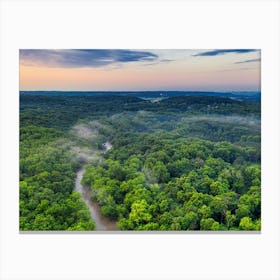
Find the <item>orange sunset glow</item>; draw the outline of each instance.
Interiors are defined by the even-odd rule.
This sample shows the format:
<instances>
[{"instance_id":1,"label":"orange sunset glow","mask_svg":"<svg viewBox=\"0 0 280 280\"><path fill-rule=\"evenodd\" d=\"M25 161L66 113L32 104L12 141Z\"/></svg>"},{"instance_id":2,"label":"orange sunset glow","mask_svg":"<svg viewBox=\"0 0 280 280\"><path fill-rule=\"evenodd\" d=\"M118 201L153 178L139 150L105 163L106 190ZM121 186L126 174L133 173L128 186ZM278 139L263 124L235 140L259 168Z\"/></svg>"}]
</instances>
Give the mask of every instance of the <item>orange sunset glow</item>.
<instances>
[{"instance_id":1,"label":"orange sunset glow","mask_svg":"<svg viewBox=\"0 0 280 280\"><path fill-rule=\"evenodd\" d=\"M20 90L51 90L98 91L131 90L135 91L142 90L198 90L237 91L241 90L250 91L260 91L260 50L245 49L213 50L110 50L66 50L20 50Z\"/></svg>"}]
</instances>

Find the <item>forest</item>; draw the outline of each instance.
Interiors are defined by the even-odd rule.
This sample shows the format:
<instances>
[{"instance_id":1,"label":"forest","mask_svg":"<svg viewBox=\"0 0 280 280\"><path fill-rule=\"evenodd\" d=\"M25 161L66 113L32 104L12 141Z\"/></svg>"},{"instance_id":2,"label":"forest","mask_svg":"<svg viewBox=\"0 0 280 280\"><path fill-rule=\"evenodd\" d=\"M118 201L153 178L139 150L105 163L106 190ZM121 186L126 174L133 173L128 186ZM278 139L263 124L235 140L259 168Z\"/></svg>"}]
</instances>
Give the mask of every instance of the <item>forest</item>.
<instances>
[{"instance_id":1,"label":"forest","mask_svg":"<svg viewBox=\"0 0 280 280\"><path fill-rule=\"evenodd\" d=\"M236 99L217 96L173 96L166 98L145 100L134 95L68 95L28 94L20 94L20 194L19 209L20 223L18 228L22 231L46 230L81 231L96 230L97 226L90 212L80 193L75 190L75 181L78 170L85 169L82 180L83 186L91 191L91 199L99 205L102 215L115 222L118 230L134 231L220 231L261 230L261 104L259 99ZM105 152L103 145L107 141L113 147Z\"/></svg>"}]
</instances>

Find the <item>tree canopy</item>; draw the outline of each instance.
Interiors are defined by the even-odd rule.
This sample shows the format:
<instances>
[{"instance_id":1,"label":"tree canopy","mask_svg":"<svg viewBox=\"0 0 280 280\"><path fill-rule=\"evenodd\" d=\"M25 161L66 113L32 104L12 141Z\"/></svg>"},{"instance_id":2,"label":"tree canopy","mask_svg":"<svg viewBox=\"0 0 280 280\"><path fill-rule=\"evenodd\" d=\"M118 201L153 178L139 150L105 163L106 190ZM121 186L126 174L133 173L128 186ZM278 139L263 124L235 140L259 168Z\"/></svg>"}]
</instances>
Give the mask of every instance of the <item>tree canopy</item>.
<instances>
[{"instance_id":1,"label":"tree canopy","mask_svg":"<svg viewBox=\"0 0 280 280\"><path fill-rule=\"evenodd\" d=\"M82 182L92 190L92 199L98 203L103 215L116 221L120 230L261 230L261 186L260 103L219 97L201 96L190 97L184 96L170 98L155 103L131 96L58 96L33 96L25 95L20 97L20 230L95 230L95 224L92 220L88 208L74 188L77 170L85 163L86 167ZM113 148L106 153L102 146L103 141L111 141Z\"/></svg>"}]
</instances>

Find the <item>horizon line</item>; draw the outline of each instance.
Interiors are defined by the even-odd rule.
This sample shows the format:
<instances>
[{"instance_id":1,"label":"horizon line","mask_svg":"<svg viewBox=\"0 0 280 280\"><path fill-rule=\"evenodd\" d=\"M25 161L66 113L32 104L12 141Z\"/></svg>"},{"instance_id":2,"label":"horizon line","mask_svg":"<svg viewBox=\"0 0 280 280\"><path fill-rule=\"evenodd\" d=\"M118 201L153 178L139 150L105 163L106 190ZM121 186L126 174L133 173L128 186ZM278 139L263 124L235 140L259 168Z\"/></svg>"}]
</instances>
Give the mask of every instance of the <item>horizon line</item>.
<instances>
[{"instance_id":1,"label":"horizon line","mask_svg":"<svg viewBox=\"0 0 280 280\"><path fill-rule=\"evenodd\" d=\"M19 90L19 92L212 92L223 93L242 92L261 92L261 90L217 90Z\"/></svg>"}]
</instances>

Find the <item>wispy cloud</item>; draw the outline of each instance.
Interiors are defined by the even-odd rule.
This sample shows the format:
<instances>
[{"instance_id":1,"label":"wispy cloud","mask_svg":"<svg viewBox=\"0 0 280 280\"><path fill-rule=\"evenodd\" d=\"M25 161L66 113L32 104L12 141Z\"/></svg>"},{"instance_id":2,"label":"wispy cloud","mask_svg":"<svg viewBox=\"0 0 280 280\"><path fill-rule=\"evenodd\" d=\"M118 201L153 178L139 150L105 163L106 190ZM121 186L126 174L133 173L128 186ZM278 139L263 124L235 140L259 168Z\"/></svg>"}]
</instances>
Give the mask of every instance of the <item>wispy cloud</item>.
<instances>
[{"instance_id":1,"label":"wispy cloud","mask_svg":"<svg viewBox=\"0 0 280 280\"><path fill-rule=\"evenodd\" d=\"M141 65L146 66L148 66L157 65L161 63L168 63L173 62L176 60L168 59L160 59L162 60L158 60L151 63L146 63Z\"/></svg>"},{"instance_id":2,"label":"wispy cloud","mask_svg":"<svg viewBox=\"0 0 280 280\"><path fill-rule=\"evenodd\" d=\"M254 52L258 50L254 49L216 49L211 51L203 52L193 55L194 56L213 56L222 55L230 53L238 53L236 54L245 53Z\"/></svg>"},{"instance_id":3,"label":"wispy cloud","mask_svg":"<svg viewBox=\"0 0 280 280\"><path fill-rule=\"evenodd\" d=\"M236 72L237 70L239 71L243 71L254 70L257 68L242 67L243 68L233 69L223 69L215 71L216 72Z\"/></svg>"},{"instance_id":4,"label":"wispy cloud","mask_svg":"<svg viewBox=\"0 0 280 280\"><path fill-rule=\"evenodd\" d=\"M172 59L161 59L160 62L167 62L165 63L176 61Z\"/></svg>"},{"instance_id":5,"label":"wispy cloud","mask_svg":"<svg viewBox=\"0 0 280 280\"><path fill-rule=\"evenodd\" d=\"M261 60L261 58L256 58L258 59L252 59L236 62L234 63L236 64L249 63L256 62L260 62Z\"/></svg>"},{"instance_id":6,"label":"wispy cloud","mask_svg":"<svg viewBox=\"0 0 280 280\"><path fill-rule=\"evenodd\" d=\"M123 50L125 49L90 49L58 50L36 49L21 49L19 55L20 53L20 62L22 65L33 66L56 67L74 68L91 67L99 67L117 63L123 63L141 61L146 62L150 62L155 61L159 58L157 55L149 51Z\"/></svg>"}]
</instances>

